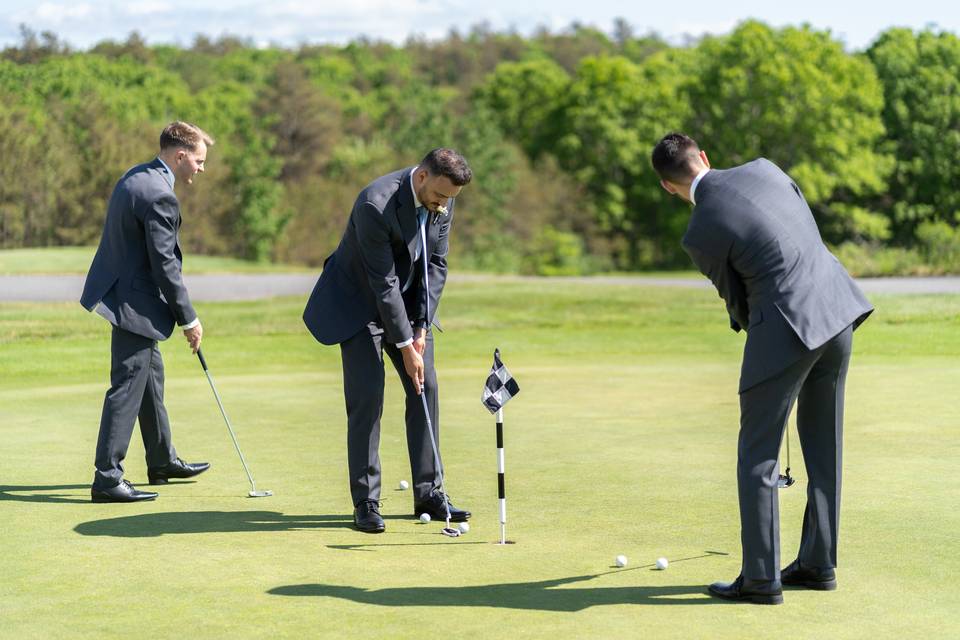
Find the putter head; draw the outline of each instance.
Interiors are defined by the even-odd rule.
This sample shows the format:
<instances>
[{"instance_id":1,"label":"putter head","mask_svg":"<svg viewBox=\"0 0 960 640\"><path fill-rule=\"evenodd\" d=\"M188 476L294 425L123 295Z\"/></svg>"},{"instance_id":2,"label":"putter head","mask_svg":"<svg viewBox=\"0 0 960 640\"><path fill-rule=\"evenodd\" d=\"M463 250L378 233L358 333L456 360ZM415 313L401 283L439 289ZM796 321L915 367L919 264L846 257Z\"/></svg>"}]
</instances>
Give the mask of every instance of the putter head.
<instances>
[{"instance_id":1,"label":"putter head","mask_svg":"<svg viewBox=\"0 0 960 640\"><path fill-rule=\"evenodd\" d=\"M780 474L778 480L778 488L782 489L787 488L791 486L795 483L795 479L788 474L786 475Z\"/></svg>"},{"instance_id":2,"label":"putter head","mask_svg":"<svg viewBox=\"0 0 960 640\"><path fill-rule=\"evenodd\" d=\"M252 490L248 493L248 497L252 498L263 497L268 497L273 495L273 492L269 490L260 490L256 491Z\"/></svg>"},{"instance_id":3,"label":"putter head","mask_svg":"<svg viewBox=\"0 0 960 640\"><path fill-rule=\"evenodd\" d=\"M443 527L441 530L441 534L450 537L458 537L462 534L459 530L451 527Z\"/></svg>"}]
</instances>

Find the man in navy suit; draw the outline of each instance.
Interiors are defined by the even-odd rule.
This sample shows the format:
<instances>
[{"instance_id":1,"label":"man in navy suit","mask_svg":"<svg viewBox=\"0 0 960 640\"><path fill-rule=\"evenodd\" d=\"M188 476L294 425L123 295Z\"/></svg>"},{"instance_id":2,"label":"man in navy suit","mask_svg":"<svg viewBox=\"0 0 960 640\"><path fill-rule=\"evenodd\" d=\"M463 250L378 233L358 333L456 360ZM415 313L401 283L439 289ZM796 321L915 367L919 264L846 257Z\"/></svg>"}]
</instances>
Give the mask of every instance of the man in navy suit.
<instances>
[{"instance_id":1,"label":"man in navy suit","mask_svg":"<svg viewBox=\"0 0 960 640\"><path fill-rule=\"evenodd\" d=\"M413 483L414 515L426 512L436 519L445 519L445 497L440 490L440 473L433 452L420 394L425 393L435 437L439 443L439 418L432 327L446 279L448 240L454 214L454 199L473 176L464 158L454 150L441 148L430 151L418 165L382 176L363 189L357 197L340 244L327 261L303 313L305 324L318 341L328 345L339 344L341 349L348 428L348 464L355 525L360 532L379 533L386 529L379 511L381 465L378 451L384 392L384 351L400 376L406 395L406 431ZM466 521L471 513L449 506L452 521Z\"/></svg>"},{"instance_id":2,"label":"man in navy suit","mask_svg":"<svg viewBox=\"0 0 960 640\"><path fill-rule=\"evenodd\" d=\"M725 170L711 169L707 156L692 138L677 132L664 137L654 148L651 160L665 190L694 205L682 246L703 274L709 277L726 303L731 329L747 331L739 385L741 412L737 472L743 554L741 573L732 583L717 582L709 586L711 595L730 600L767 604L782 603L782 583L821 590L835 589L842 461L842 434L845 380L852 350L852 333L874 309L849 274L826 247L799 186L773 163L763 158ZM798 559L781 572L779 547L778 454L793 402L798 402L798 428L809 484Z\"/></svg>"},{"instance_id":3,"label":"man in navy suit","mask_svg":"<svg viewBox=\"0 0 960 640\"><path fill-rule=\"evenodd\" d=\"M215 142L197 126L182 122L170 123L160 135L160 153L153 161L133 167L119 180L110 198L102 238L86 279L80 303L89 311L95 310L112 324L111 359L111 386L105 397L95 458L96 469L91 491L92 502L131 502L155 499L157 493L140 491L123 478L123 463L135 423L138 419L146 453L149 484L164 484L171 478L188 478L207 470L209 463L186 464L178 457L173 445L168 416L163 402L164 368L157 341L167 339L178 324L194 354L201 343L202 328L182 279L182 256L177 236L182 218L174 187L176 182L191 185L196 174L204 171L207 148Z\"/></svg>"}]
</instances>

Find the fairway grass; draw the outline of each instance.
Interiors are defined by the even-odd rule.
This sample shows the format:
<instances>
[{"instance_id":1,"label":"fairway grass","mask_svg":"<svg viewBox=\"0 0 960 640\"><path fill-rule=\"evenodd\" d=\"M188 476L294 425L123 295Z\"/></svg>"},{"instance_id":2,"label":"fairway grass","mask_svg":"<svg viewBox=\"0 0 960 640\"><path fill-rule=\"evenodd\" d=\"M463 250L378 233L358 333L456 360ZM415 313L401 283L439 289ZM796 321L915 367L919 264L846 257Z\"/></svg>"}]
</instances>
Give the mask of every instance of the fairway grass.
<instances>
[{"instance_id":1,"label":"fairway grass","mask_svg":"<svg viewBox=\"0 0 960 640\"><path fill-rule=\"evenodd\" d=\"M346 469L345 421L338 350L316 344L299 321L304 299L197 305L205 327L204 352L258 487L276 493L270 498L245 498L249 487L200 366L179 337L164 343L167 402L179 455L190 461L210 460L214 467L195 481L160 486L156 502L131 505L89 504L92 459L109 365L109 328L78 305L0 304L0 577L0 638L451 638L942 638L960 635L956 589L960 495L957 381L960 377L960 296L873 296L877 311L855 337L848 384L838 592L786 591L783 607L734 605L707 598L705 584L736 577L740 562L736 489L737 379L743 337L729 331L716 292L582 283L490 280L451 282L440 310L445 331L436 337L441 399L441 440L449 489L456 505L472 510L471 531L457 540L442 537L439 523L421 524L412 518L411 492L395 488L409 478L399 382L389 369L382 438L384 535L353 532ZM492 544L498 537L494 424L479 398L496 346L522 389L505 410L509 546ZM795 430L791 424L794 486L781 492L782 565L795 556L807 484ZM135 433L126 463L128 480L147 488L142 443ZM653 569L660 555L671 560L666 572ZM630 558L624 570L612 566L618 553Z\"/></svg>"}]
</instances>

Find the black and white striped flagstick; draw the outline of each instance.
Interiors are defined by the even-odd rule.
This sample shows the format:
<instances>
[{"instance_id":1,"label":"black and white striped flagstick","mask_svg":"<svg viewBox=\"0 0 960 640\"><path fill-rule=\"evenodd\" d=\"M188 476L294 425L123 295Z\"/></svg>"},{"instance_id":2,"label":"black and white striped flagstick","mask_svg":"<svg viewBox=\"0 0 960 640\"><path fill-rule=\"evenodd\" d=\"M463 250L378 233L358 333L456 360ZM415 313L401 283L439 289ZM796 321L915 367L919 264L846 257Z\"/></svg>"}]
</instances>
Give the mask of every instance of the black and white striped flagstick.
<instances>
[{"instance_id":1,"label":"black and white striped flagstick","mask_svg":"<svg viewBox=\"0 0 960 640\"><path fill-rule=\"evenodd\" d=\"M498 487L499 507L500 529L500 544L506 544L506 536L505 532L506 518L505 479L505 463L503 433L503 409L502 407L497 410L496 417L496 437L498 461Z\"/></svg>"},{"instance_id":2,"label":"black and white striped flagstick","mask_svg":"<svg viewBox=\"0 0 960 640\"><path fill-rule=\"evenodd\" d=\"M494 362L486 381L481 396L481 401L490 413L496 415L496 437L498 461L498 489L500 524L500 544L508 544L505 531L506 523L505 472L505 464L503 430L503 406L520 391L518 385L500 359L499 349L494 350Z\"/></svg>"}]
</instances>

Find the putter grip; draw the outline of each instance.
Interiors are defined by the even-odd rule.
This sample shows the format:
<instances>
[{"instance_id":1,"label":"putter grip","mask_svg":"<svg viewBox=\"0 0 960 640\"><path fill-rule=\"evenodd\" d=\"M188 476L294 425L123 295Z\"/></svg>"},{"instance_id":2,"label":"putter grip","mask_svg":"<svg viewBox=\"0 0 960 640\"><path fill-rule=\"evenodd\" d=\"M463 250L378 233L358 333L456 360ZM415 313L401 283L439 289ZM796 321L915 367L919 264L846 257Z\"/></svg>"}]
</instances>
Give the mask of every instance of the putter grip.
<instances>
[{"instance_id":1,"label":"putter grip","mask_svg":"<svg viewBox=\"0 0 960 640\"><path fill-rule=\"evenodd\" d=\"M208 370L207 364L203 355L202 351L203 350L198 348L197 353L197 355L204 371Z\"/></svg>"}]
</instances>

